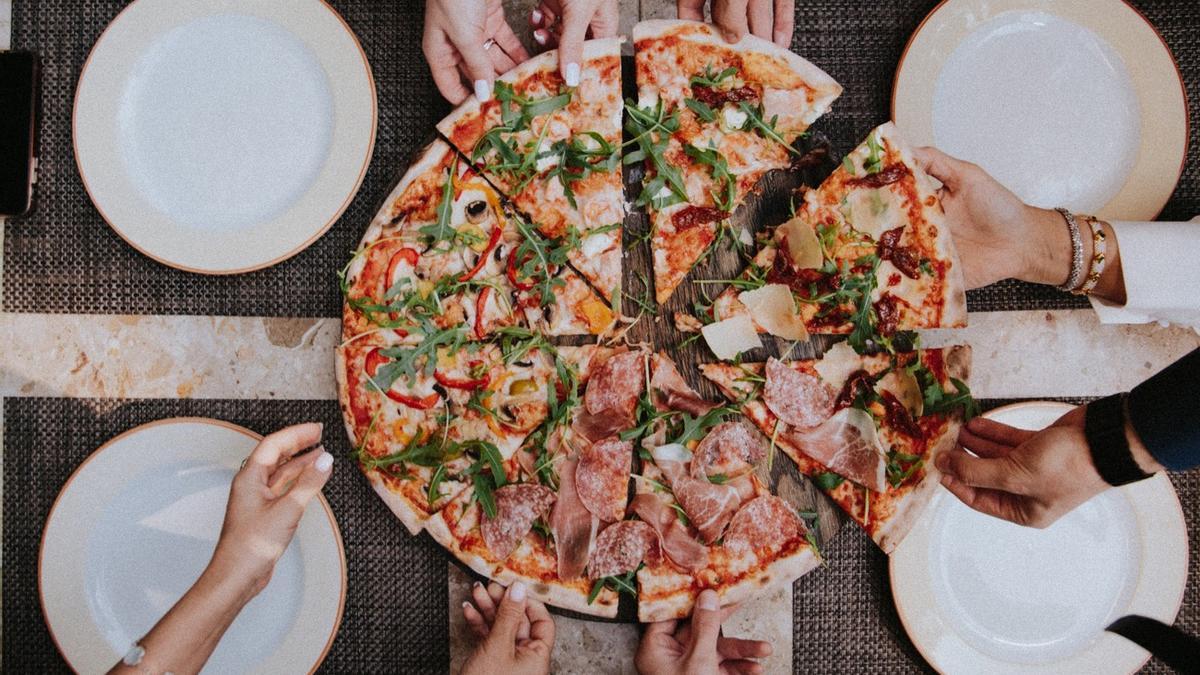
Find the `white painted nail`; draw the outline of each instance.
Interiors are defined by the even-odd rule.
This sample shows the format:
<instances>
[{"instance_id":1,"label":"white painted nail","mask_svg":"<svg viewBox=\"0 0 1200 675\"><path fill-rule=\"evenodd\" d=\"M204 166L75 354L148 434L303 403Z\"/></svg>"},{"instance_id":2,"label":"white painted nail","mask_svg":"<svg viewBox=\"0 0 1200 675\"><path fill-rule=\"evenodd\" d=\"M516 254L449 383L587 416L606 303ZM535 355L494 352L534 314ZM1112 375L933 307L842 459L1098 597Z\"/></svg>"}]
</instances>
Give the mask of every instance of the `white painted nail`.
<instances>
[{"instance_id":1,"label":"white painted nail","mask_svg":"<svg viewBox=\"0 0 1200 675\"><path fill-rule=\"evenodd\" d=\"M322 473L327 473L332 469L333 463L333 456L329 453L323 450L322 453L314 463L316 470Z\"/></svg>"},{"instance_id":2,"label":"white painted nail","mask_svg":"<svg viewBox=\"0 0 1200 675\"><path fill-rule=\"evenodd\" d=\"M535 25L540 25L544 17L542 12L538 9L534 9L531 13L531 23Z\"/></svg>"},{"instance_id":3,"label":"white painted nail","mask_svg":"<svg viewBox=\"0 0 1200 675\"><path fill-rule=\"evenodd\" d=\"M707 589L701 593L698 599L698 604L701 609L709 611L720 609L719 601L716 592L709 589Z\"/></svg>"},{"instance_id":4,"label":"white painted nail","mask_svg":"<svg viewBox=\"0 0 1200 675\"><path fill-rule=\"evenodd\" d=\"M578 86L580 81L580 65L577 63L568 63L565 69L564 75L564 79L567 86L574 87Z\"/></svg>"},{"instance_id":5,"label":"white painted nail","mask_svg":"<svg viewBox=\"0 0 1200 675\"><path fill-rule=\"evenodd\" d=\"M523 582L518 581L513 583L509 590L509 594L512 600L519 602L524 601L526 596L526 588Z\"/></svg>"},{"instance_id":6,"label":"white painted nail","mask_svg":"<svg viewBox=\"0 0 1200 675\"><path fill-rule=\"evenodd\" d=\"M481 102L490 100L491 96L491 88L489 82L486 80L475 80L474 85L475 95Z\"/></svg>"},{"instance_id":7,"label":"white painted nail","mask_svg":"<svg viewBox=\"0 0 1200 675\"><path fill-rule=\"evenodd\" d=\"M542 29L538 29L534 31L533 36L536 42L543 45L547 43L548 36L546 31Z\"/></svg>"}]
</instances>

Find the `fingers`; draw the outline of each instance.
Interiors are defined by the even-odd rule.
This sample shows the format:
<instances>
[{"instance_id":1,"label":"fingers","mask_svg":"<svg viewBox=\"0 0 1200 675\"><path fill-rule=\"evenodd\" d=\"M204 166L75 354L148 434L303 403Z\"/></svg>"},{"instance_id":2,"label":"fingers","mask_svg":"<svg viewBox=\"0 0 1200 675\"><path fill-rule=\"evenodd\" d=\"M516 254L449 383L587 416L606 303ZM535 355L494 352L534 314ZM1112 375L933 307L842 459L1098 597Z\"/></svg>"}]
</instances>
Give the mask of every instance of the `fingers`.
<instances>
[{"instance_id":1,"label":"fingers","mask_svg":"<svg viewBox=\"0 0 1200 675\"><path fill-rule=\"evenodd\" d=\"M766 40L773 40L774 26L774 0L749 0L748 9L748 25L751 33Z\"/></svg>"},{"instance_id":2,"label":"fingers","mask_svg":"<svg viewBox=\"0 0 1200 675\"><path fill-rule=\"evenodd\" d=\"M965 427L960 430L958 441L961 446L980 457L992 459L1006 456L1017 446L991 440L987 438L978 436Z\"/></svg>"},{"instance_id":3,"label":"fingers","mask_svg":"<svg viewBox=\"0 0 1200 675\"><path fill-rule=\"evenodd\" d=\"M278 467L270 476L268 480L268 488L273 498L281 495L286 492L291 483L307 468L320 457L323 448L319 448L299 456L294 457Z\"/></svg>"},{"instance_id":4,"label":"fingers","mask_svg":"<svg viewBox=\"0 0 1200 675\"><path fill-rule=\"evenodd\" d=\"M506 72L516 65L516 62L507 55L498 45L498 40L496 45L487 50L487 54L491 60L494 70L498 73L502 73Z\"/></svg>"},{"instance_id":5,"label":"fingers","mask_svg":"<svg viewBox=\"0 0 1200 675\"><path fill-rule=\"evenodd\" d=\"M765 658L773 652L770 644L764 641L724 637L719 637L717 644L717 652L724 659L742 659Z\"/></svg>"},{"instance_id":6,"label":"fingers","mask_svg":"<svg viewBox=\"0 0 1200 675\"><path fill-rule=\"evenodd\" d=\"M703 653L715 650L721 627L722 617L719 600L716 592L710 589L705 589L699 596L691 618L690 650L694 653Z\"/></svg>"},{"instance_id":7,"label":"fingers","mask_svg":"<svg viewBox=\"0 0 1200 675\"><path fill-rule=\"evenodd\" d=\"M784 48L789 48L793 39L795 12L795 0L774 0L774 26L772 38L777 45Z\"/></svg>"},{"instance_id":8,"label":"fingers","mask_svg":"<svg viewBox=\"0 0 1200 675\"><path fill-rule=\"evenodd\" d=\"M680 623L676 620L666 620L648 624L645 629L643 639L648 639L659 635L672 636Z\"/></svg>"},{"instance_id":9,"label":"fingers","mask_svg":"<svg viewBox=\"0 0 1200 675\"><path fill-rule=\"evenodd\" d=\"M1009 492L1021 493L1020 485L1014 474L1015 467L1007 456L995 458L981 458L972 456L960 448L955 447L941 453L935 461L937 468L944 473L949 475L956 482L963 482L971 486L997 489Z\"/></svg>"},{"instance_id":10,"label":"fingers","mask_svg":"<svg viewBox=\"0 0 1200 675\"><path fill-rule=\"evenodd\" d=\"M912 149L914 158L922 169L939 180L952 192L957 189L961 182L960 177L963 163L933 147L926 146Z\"/></svg>"},{"instance_id":11,"label":"fingers","mask_svg":"<svg viewBox=\"0 0 1200 675\"><path fill-rule=\"evenodd\" d=\"M289 500L296 507L298 516L304 510L315 495L319 493L332 475L333 457L321 448L318 455L299 475L288 491L280 498Z\"/></svg>"},{"instance_id":12,"label":"fingers","mask_svg":"<svg viewBox=\"0 0 1200 675\"><path fill-rule=\"evenodd\" d=\"M517 581L510 586L501 601L496 611L496 616L491 628L491 635L501 640L506 644L511 644L515 645L522 621L526 620L526 599L527 589L523 582Z\"/></svg>"},{"instance_id":13,"label":"fingers","mask_svg":"<svg viewBox=\"0 0 1200 675\"><path fill-rule=\"evenodd\" d=\"M576 5L568 5L563 12L563 23L559 40L558 55L560 72L566 85L570 87L578 86L580 80L583 44L591 17L584 12Z\"/></svg>"},{"instance_id":14,"label":"fingers","mask_svg":"<svg viewBox=\"0 0 1200 675\"><path fill-rule=\"evenodd\" d=\"M740 660L731 660L723 661L720 665L721 673L734 673L738 675L757 675L764 672L763 665L754 661L738 659Z\"/></svg>"},{"instance_id":15,"label":"fingers","mask_svg":"<svg viewBox=\"0 0 1200 675\"><path fill-rule=\"evenodd\" d=\"M682 20L689 20L704 21L704 10L705 0L678 0L677 5L677 10L678 18Z\"/></svg>"},{"instance_id":16,"label":"fingers","mask_svg":"<svg viewBox=\"0 0 1200 675\"><path fill-rule=\"evenodd\" d=\"M474 94L481 101L489 101L492 95L493 81L496 71L494 66L483 45L483 41L473 40L454 45L462 57L461 67L468 78L473 82Z\"/></svg>"},{"instance_id":17,"label":"fingers","mask_svg":"<svg viewBox=\"0 0 1200 675\"><path fill-rule=\"evenodd\" d=\"M526 611L526 617L529 623L529 638L541 641L552 647L554 643L556 632L555 624L545 605L539 601L530 599Z\"/></svg>"},{"instance_id":18,"label":"fingers","mask_svg":"<svg viewBox=\"0 0 1200 675\"><path fill-rule=\"evenodd\" d=\"M521 63L529 59L529 54L520 40L508 24L505 21L497 30L494 38L497 44L511 59L514 63Z\"/></svg>"},{"instance_id":19,"label":"fingers","mask_svg":"<svg viewBox=\"0 0 1200 675\"><path fill-rule=\"evenodd\" d=\"M457 54L445 33L436 29L429 29L423 41L423 51L430 68L433 79L439 91L450 103L457 105L469 96L470 92L461 82Z\"/></svg>"},{"instance_id":20,"label":"fingers","mask_svg":"<svg viewBox=\"0 0 1200 675\"><path fill-rule=\"evenodd\" d=\"M272 473L282 460L287 460L302 450L310 447L320 442L323 426L319 423L304 423L284 428L263 438L251 453L245 468L254 470L264 479Z\"/></svg>"},{"instance_id":21,"label":"fingers","mask_svg":"<svg viewBox=\"0 0 1200 675\"><path fill-rule=\"evenodd\" d=\"M481 640L488 637L490 630L489 625L480 612L468 601L464 601L462 605L464 617L467 623L469 628L476 637Z\"/></svg>"},{"instance_id":22,"label":"fingers","mask_svg":"<svg viewBox=\"0 0 1200 675\"><path fill-rule=\"evenodd\" d=\"M747 0L728 0L724 2L718 2L713 5L712 12L713 23L720 29L726 42L736 43L749 32Z\"/></svg>"},{"instance_id":23,"label":"fingers","mask_svg":"<svg viewBox=\"0 0 1200 675\"><path fill-rule=\"evenodd\" d=\"M1022 525L1029 524L1025 498L1004 491L971 486L948 475L942 477L942 485L966 505L976 511Z\"/></svg>"},{"instance_id":24,"label":"fingers","mask_svg":"<svg viewBox=\"0 0 1200 675\"><path fill-rule=\"evenodd\" d=\"M964 428L972 435L979 438L1010 446L1020 445L1034 436L1039 432L1010 426L987 418L977 417L968 422Z\"/></svg>"},{"instance_id":25,"label":"fingers","mask_svg":"<svg viewBox=\"0 0 1200 675\"><path fill-rule=\"evenodd\" d=\"M503 594L503 588L493 582L486 587L482 583L477 581L473 585L471 593L474 604L483 618L490 625L495 621L496 609ZM496 586L500 588L500 592L493 597L490 586Z\"/></svg>"},{"instance_id":26,"label":"fingers","mask_svg":"<svg viewBox=\"0 0 1200 675\"><path fill-rule=\"evenodd\" d=\"M591 37L596 39L616 37L619 31L620 15L619 3L611 0L603 0L600 4L590 22Z\"/></svg>"}]
</instances>

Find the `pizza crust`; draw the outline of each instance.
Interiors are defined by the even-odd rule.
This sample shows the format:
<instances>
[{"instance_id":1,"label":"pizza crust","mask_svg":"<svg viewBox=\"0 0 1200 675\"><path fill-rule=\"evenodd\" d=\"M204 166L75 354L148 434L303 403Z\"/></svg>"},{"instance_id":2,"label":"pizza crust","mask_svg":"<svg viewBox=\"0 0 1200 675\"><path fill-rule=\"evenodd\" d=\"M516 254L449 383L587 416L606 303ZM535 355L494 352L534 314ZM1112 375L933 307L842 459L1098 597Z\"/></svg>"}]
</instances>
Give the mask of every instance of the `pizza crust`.
<instances>
[{"instance_id":1,"label":"pizza crust","mask_svg":"<svg viewBox=\"0 0 1200 675\"><path fill-rule=\"evenodd\" d=\"M389 508L413 535L419 534L430 520L430 515L416 508L403 496L391 490L385 481L376 471L364 470L365 475L375 491Z\"/></svg>"},{"instance_id":2,"label":"pizza crust","mask_svg":"<svg viewBox=\"0 0 1200 675\"><path fill-rule=\"evenodd\" d=\"M505 567L499 567L490 578L506 587L519 580L526 584L530 596L542 602L558 608L588 615L606 618L616 617L619 607L618 594L610 589L604 588L590 605L587 601L589 593L579 589L525 576Z\"/></svg>"}]
</instances>

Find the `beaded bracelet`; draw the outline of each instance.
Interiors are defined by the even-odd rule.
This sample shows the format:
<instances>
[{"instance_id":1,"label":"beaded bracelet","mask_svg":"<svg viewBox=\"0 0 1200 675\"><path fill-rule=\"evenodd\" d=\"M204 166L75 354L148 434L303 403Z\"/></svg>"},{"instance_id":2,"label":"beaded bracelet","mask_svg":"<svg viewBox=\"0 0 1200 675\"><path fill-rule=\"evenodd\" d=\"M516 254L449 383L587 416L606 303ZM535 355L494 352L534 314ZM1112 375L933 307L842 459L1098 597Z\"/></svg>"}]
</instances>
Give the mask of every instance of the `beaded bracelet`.
<instances>
[{"instance_id":1,"label":"beaded bracelet","mask_svg":"<svg viewBox=\"0 0 1200 675\"><path fill-rule=\"evenodd\" d=\"M1077 295L1088 295L1094 290L1106 266L1107 237L1100 222L1093 216L1086 216L1085 221L1090 226L1093 242L1093 254L1085 280L1081 286L1071 292Z\"/></svg>"},{"instance_id":2,"label":"beaded bracelet","mask_svg":"<svg viewBox=\"0 0 1200 675\"><path fill-rule=\"evenodd\" d=\"M1061 290L1072 292L1081 285L1083 278L1083 241L1078 223L1074 215L1066 209L1061 207L1054 209L1062 215L1067 224L1072 246L1072 259L1070 273L1065 283L1057 287Z\"/></svg>"}]
</instances>

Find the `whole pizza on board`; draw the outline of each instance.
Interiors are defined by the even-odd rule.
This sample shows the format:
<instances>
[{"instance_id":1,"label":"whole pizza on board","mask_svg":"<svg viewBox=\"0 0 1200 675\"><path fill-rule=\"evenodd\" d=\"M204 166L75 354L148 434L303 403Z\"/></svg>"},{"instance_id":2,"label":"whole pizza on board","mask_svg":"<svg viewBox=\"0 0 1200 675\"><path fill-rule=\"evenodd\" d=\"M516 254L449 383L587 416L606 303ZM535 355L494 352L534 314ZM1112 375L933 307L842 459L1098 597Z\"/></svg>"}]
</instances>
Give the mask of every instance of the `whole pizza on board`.
<instances>
[{"instance_id":1,"label":"whole pizza on board","mask_svg":"<svg viewBox=\"0 0 1200 675\"><path fill-rule=\"evenodd\" d=\"M587 42L580 87L568 88L558 75L554 53L539 55L499 78L489 102L470 99L437 126L442 137L423 149L388 198L340 277L346 308L336 366L342 409L357 461L373 488L412 533L426 532L471 569L505 584L524 579L534 596L564 609L615 617L621 592L636 597L642 622L687 616L699 591L710 587L734 603L774 584L788 584L821 562L809 522L762 478L778 453L788 457L889 552L912 526L938 479L932 458L951 443L974 404L967 387L968 348L922 349L912 329L965 325L962 281L933 180L922 172L890 124L878 129L819 187L796 196L793 218L768 237L733 231L730 218L767 172L792 166L795 141L837 98L842 87L805 59L751 36L731 46L704 23L652 20L634 27L638 100L621 101L620 39ZM699 367L729 401L707 401L691 387L669 354L621 341L622 221L632 207L650 213L655 294L661 304L713 247L738 248L750 262L742 277L695 315L677 315L680 329L700 331L717 359ZM816 333L849 334L820 360L742 363L739 353L761 345L761 332L795 341ZM632 205L624 202L622 166L644 165L647 175Z\"/></svg>"}]
</instances>

